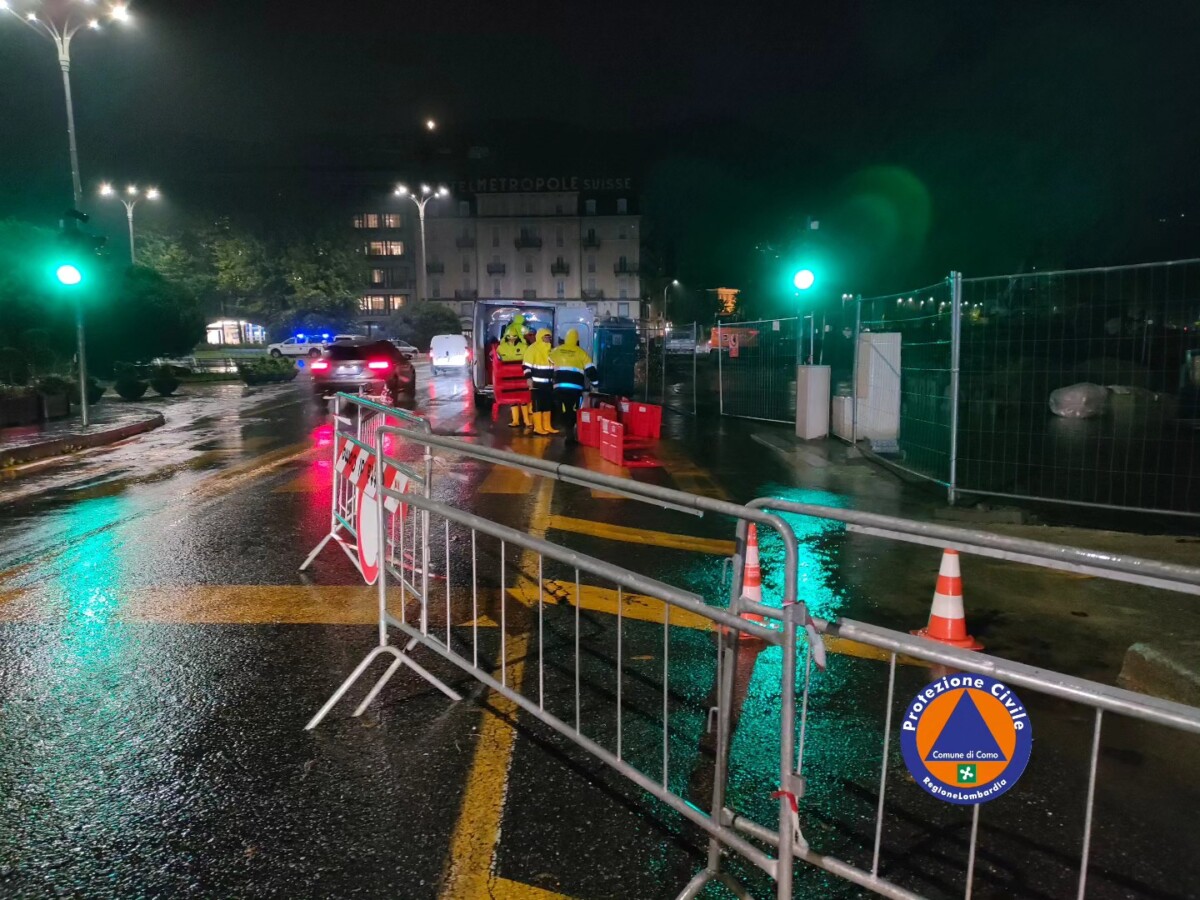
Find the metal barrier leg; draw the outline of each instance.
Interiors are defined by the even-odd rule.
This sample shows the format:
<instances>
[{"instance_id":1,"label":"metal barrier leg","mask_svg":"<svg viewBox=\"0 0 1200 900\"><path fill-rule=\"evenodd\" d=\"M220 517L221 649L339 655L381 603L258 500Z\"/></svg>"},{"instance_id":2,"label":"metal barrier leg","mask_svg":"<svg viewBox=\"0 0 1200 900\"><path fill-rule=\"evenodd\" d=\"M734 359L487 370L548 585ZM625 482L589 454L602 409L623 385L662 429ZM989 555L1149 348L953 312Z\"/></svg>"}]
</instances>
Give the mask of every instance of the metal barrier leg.
<instances>
[{"instance_id":1,"label":"metal barrier leg","mask_svg":"<svg viewBox=\"0 0 1200 900\"><path fill-rule=\"evenodd\" d=\"M460 695L447 685L396 647L390 646L375 647L362 661L304 728L310 731L319 724L333 707L379 655L387 653L396 656L395 660L352 715L360 716L400 665L406 665L452 700L457 701L462 699ZM410 649L417 641L411 640L405 649Z\"/></svg>"},{"instance_id":2,"label":"metal barrier leg","mask_svg":"<svg viewBox=\"0 0 1200 900\"><path fill-rule=\"evenodd\" d=\"M305 571L326 546L333 537L333 531L327 534L323 538L299 567L299 571Z\"/></svg>"}]
</instances>

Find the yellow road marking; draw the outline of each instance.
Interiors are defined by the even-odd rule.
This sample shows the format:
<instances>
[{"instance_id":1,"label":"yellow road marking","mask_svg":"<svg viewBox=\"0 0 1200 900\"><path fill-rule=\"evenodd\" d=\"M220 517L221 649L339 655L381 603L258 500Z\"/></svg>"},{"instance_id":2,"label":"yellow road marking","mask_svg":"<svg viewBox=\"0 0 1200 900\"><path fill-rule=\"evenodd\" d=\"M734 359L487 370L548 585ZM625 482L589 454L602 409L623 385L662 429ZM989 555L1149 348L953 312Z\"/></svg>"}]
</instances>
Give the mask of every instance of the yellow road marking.
<instances>
[{"instance_id":1,"label":"yellow road marking","mask_svg":"<svg viewBox=\"0 0 1200 900\"><path fill-rule=\"evenodd\" d=\"M598 473L629 479L632 477L626 468L611 463L603 459L598 448L592 447L581 447L583 459L583 467ZM624 499L619 495L592 488L590 493L593 499L618 500Z\"/></svg>"},{"instance_id":2,"label":"yellow road marking","mask_svg":"<svg viewBox=\"0 0 1200 900\"><path fill-rule=\"evenodd\" d=\"M295 479L273 489L272 493L312 493L327 492L332 489L331 468L321 469L309 469Z\"/></svg>"},{"instance_id":3,"label":"yellow road marking","mask_svg":"<svg viewBox=\"0 0 1200 900\"><path fill-rule=\"evenodd\" d=\"M696 464L674 441L664 440L659 442L654 451L678 489L714 499L731 500L728 494L706 469Z\"/></svg>"},{"instance_id":4,"label":"yellow road marking","mask_svg":"<svg viewBox=\"0 0 1200 900\"><path fill-rule=\"evenodd\" d=\"M521 470L496 464L480 487L478 492L482 494L528 494L534 485L537 477ZM530 438L521 436L513 438L509 448L514 452L537 458L543 458L549 445L548 438Z\"/></svg>"},{"instance_id":5,"label":"yellow road marking","mask_svg":"<svg viewBox=\"0 0 1200 900\"><path fill-rule=\"evenodd\" d=\"M664 602L653 597L625 592L621 598L621 614L627 618L661 624L664 619ZM589 585L581 585L579 591L579 602L582 609L613 615L617 614L618 590ZM575 603L575 583L548 579L544 584L544 595L547 603ZM712 621L705 617L677 607L672 609L670 619L671 625L695 630L708 631L712 629ZM526 606L536 605L538 597L536 582L532 584L523 584L509 589L509 595Z\"/></svg>"},{"instance_id":6,"label":"yellow road marking","mask_svg":"<svg viewBox=\"0 0 1200 900\"><path fill-rule=\"evenodd\" d=\"M339 625L376 624L378 612L376 588L360 584L347 586L184 585L137 588L109 597L99 597L84 614L107 621L156 624L308 624ZM42 582L33 587L0 590L0 622L39 623L64 621L68 615L78 615L80 610L69 608L73 601L62 585ZM392 593L397 606L400 601L400 591L397 587Z\"/></svg>"},{"instance_id":7,"label":"yellow road marking","mask_svg":"<svg viewBox=\"0 0 1200 900\"><path fill-rule=\"evenodd\" d=\"M731 541L688 536L555 515L550 517L549 529L588 535L604 539L725 556L731 556L735 550L735 543Z\"/></svg>"},{"instance_id":8,"label":"yellow road marking","mask_svg":"<svg viewBox=\"0 0 1200 900\"><path fill-rule=\"evenodd\" d=\"M495 850L500 838L509 772L515 741L515 733L509 722L517 713L516 704L501 696L493 696L490 702L495 712L484 716L472 765L462 796L461 810L452 838L440 896L449 900L493 900L512 897L516 900L559 900L563 896L500 878L495 873ZM555 481L541 478L527 530L532 535L544 538L549 518ZM525 671L524 662L529 640L529 631L507 639L507 683L520 692ZM538 554L527 549L522 552L518 566L518 582L536 581ZM498 671L493 677L502 678Z\"/></svg>"}]
</instances>

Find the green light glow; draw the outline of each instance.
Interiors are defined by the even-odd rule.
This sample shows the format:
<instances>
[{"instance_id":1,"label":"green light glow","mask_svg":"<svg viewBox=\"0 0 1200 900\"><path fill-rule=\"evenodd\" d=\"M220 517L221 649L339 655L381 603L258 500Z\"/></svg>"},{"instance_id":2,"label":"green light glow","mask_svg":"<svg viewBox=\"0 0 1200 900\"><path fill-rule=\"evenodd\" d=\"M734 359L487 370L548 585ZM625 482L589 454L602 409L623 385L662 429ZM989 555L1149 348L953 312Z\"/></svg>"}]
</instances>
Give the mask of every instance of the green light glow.
<instances>
[{"instance_id":1,"label":"green light glow","mask_svg":"<svg viewBox=\"0 0 1200 900\"><path fill-rule=\"evenodd\" d=\"M55 274L60 283L67 286L75 286L82 282L82 274L78 268L70 264L65 264L58 267Z\"/></svg>"},{"instance_id":2,"label":"green light glow","mask_svg":"<svg viewBox=\"0 0 1200 900\"><path fill-rule=\"evenodd\" d=\"M793 283L796 288L800 290L806 290L812 287L815 281L815 274L809 269L801 269L794 274Z\"/></svg>"}]
</instances>

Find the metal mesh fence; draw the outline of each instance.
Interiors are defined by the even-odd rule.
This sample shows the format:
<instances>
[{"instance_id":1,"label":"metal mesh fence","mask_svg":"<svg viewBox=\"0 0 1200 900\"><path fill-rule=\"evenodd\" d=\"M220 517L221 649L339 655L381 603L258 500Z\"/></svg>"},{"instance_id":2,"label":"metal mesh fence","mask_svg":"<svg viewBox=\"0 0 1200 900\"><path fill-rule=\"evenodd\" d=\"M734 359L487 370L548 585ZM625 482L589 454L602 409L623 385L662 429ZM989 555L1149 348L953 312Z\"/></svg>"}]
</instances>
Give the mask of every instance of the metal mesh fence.
<instances>
[{"instance_id":1,"label":"metal mesh fence","mask_svg":"<svg viewBox=\"0 0 1200 900\"><path fill-rule=\"evenodd\" d=\"M718 399L721 413L730 416L791 423L795 421L796 399L796 365L811 352L807 345L810 332L802 327L802 319L788 318L717 325L712 351L717 363Z\"/></svg>"},{"instance_id":2,"label":"metal mesh fence","mask_svg":"<svg viewBox=\"0 0 1200 900\"><path fill-rule=\"evenodd\" d=\"M952 477L953 391L952 376L954 320L953 281L947 281L917 290L861 299L855 366L852 434L855 440L868 440L875 451L894 457L897 465L915 474L948 485ZM835 430L845 432L835 403Z\"/></svg>"},{"instance_id":3,"label":"metal mesh fence","mask_svg":"<svg viewBox=\"0 0 1200 900\"><path fill-rule=\"evenodd\" d=\"M965 491L1114 507L1200 515L1200 259L1181 262L970 279L962 281L961 367L958 484Z\"/></svg>"},{"instance_id":4,"label":"metal mesh fence","mask_svg":"<svg viewBox=\"0 0 1200 900\"><path fill-rule=\"evenodd\" d=\"M661 403L665 388L664 345L667 335L666 326L660 322L641 321L638 326L639 342L639 352L635 372L635 399L640 399L644 402Z\"/></svg>"}]
</instances>

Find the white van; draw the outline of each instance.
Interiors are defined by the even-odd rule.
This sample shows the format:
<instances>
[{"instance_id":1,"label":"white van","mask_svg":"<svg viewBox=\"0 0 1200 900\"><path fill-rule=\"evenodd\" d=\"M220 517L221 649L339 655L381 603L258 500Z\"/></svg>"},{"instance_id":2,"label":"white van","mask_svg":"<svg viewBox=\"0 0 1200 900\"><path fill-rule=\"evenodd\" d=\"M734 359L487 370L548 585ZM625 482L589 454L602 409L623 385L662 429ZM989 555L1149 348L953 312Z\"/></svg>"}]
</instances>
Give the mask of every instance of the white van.
<instances>
[{"instance_id":1,"label":"white van","mask_svg":"<svg viewBox=\"0 0 1200 900\"><path fill-rule=\"evenodd\" d=\"M432 374L436 376L446 369L467 367L470 361L470 354L467 339L461 334L434 335L430 343L430 358Z\"/></svg>"}]
</instances>

